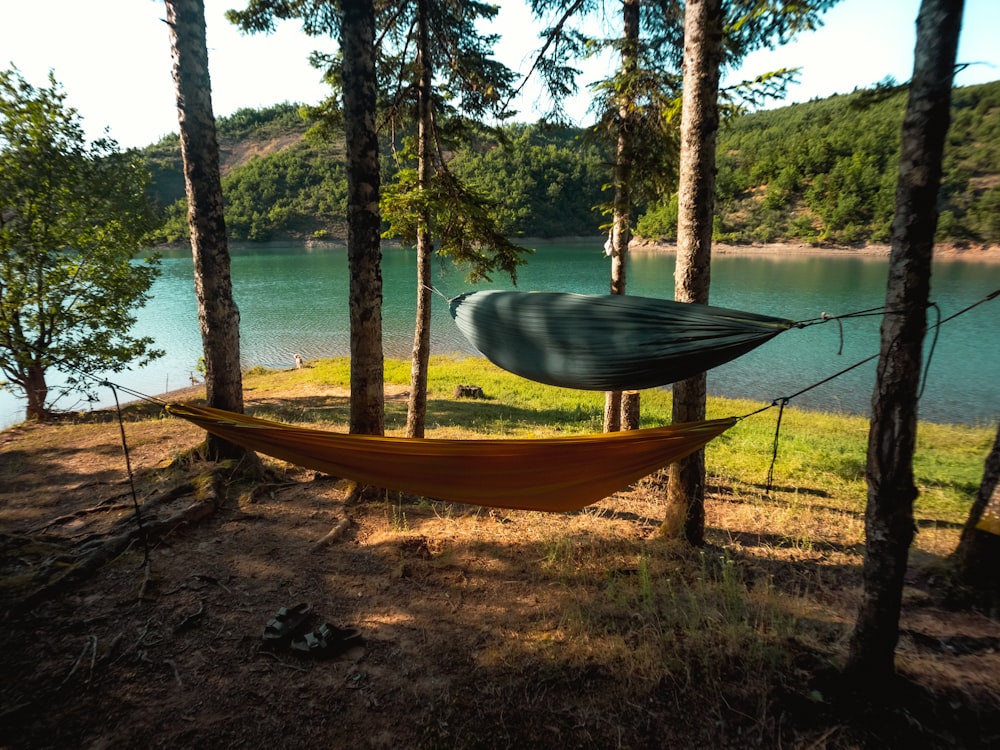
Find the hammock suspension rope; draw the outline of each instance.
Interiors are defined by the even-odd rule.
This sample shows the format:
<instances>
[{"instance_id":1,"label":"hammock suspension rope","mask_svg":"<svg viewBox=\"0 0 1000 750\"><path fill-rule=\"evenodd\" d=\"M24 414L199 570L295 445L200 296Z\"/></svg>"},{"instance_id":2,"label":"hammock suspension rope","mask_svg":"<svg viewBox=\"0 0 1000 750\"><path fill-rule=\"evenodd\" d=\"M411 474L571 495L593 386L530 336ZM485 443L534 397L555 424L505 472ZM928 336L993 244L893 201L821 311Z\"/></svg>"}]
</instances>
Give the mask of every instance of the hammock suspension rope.
<instances>
[{"instance_id":1,"label":"hammock suspension rope","mask_svg":"<svg viewBox=\"0 0 1000 750\"><path fill-rule=\"evenodd\" d=\"M162 406L171 414L193 421L206 429L206 411L212 412L209 421L228 426L223 430L222 439L232 439L231 431L239 422L241 427L255 427L259 430L278 428L287 429L293 432L317 433L329 435L338 434L287 426L217 410L209 410L203 407L185 407L178 404L170 404L159 398L145 394L80 371L75 368L68 368L87 378L99 381L99 385L111 387L114 395L119 424L137 520L141 530L142 524L131 466L118 394L119 390L141 400ZM692 450L697 450L713 438L737 422L777 406L779 411L772 449L772 459L768 474L767 489L771 489L778 450L780 428L785 406L793 399L871 361L880 355L875 354L860 361L790 395L775 399L768 405L742 416L702 423L694 423L695 428L703 424L711 434ZM977 306L1000 296L1000 288L980 300L945 318L941 319L939 310L935 304L938 320L927 329L935 331L924 372L921 395L926 384L926 374L936 343L941 325L969 311ZM838 321L847 318L886 314L882 308L872 308L867 310L835 316L824 314L818 318L791 324L795 327L804 327L834 320ZM509 440L478 441L479 444L486 442L497 448L519 442L541 444L542 440L513 441ZM378 438L400 446L404 438ZM489 504L501 507L512 507L494 498ZM378 436L344 436L339 437L364 438L375 438ZM143 541L148 559L148 543L143 534ZM447 441L453 443L471 443L477 441ZM602 438L607 440L607 436L588 436L595 439ZM261 450L267 453L275 456L274 450ZM369 481L377 484L378 479L369 477ZM220 427L210 431L219 434ZM570 508L551 508L558 511ZM654 428L661 431L670 428ZM653 430L631 432L653 432ZM436 442L420 440L415 442ZM232 442L240 443L239 438ZM629 433L617 433L624 436Z\"/></svg>"}]
</instances>

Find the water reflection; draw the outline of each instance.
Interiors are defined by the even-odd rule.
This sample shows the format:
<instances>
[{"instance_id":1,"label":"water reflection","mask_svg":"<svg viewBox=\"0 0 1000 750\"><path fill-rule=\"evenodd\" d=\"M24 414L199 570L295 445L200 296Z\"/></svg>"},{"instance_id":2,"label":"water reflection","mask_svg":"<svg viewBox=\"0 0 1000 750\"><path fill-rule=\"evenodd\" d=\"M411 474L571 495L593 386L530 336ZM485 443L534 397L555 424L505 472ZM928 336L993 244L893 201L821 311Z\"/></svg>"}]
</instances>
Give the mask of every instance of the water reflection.
<instances>
[{"instance_id":1,"label":"water reflection","mask_svg":"<svg viewBox=\"0 0 1000 750\"><path fill-rule=\"evenodd\" d=\"M232 250L234 291L241 311L242 366L292 367L295 352L312 359L350 352L346 248L237 247ZM884 302L887 258L791 256L779 258L719 254L713 261L711 304L801 320L876 307ZM878 351L880 317L845 320L842 339L834 324L789 331L756 350L709 373L709 390L714 393L766 402L795 393ZM994 423L1000 414L1000 390L995 383L1000 367L1000 347L996 333L1000 301L993 301L946 325L937 342L920 411L921 419L979 424ZM152 336L168 356L147 369L119 374L113 380L151 395L187 385L202 352L189 253L178 251L167 254L151 301L140 314L139 334ZM519 271L518 289L604 294L609 288L609 264L599 241L569 245L542 245ZM416 303L414 250L386 248L383 254L384 344L387 358L410 357ZM935 264L931 295L945 317L1000 288L1000 266L946 262ZM795 406L867 414L875 376L874 361L795 399ZM673 298L674 257L639 251L630 257L627 286L632 294ZM451 321L445 300L435 297L432 322L433 353L475 354ZM434 285L447 297L475 289L449 261L438 261L434 268ZM0 395L0 419L5 426L21 418L21 405L8 393ZM498 277L484 288L514 288L510 282Z\"/></svg>"}]
</instances>

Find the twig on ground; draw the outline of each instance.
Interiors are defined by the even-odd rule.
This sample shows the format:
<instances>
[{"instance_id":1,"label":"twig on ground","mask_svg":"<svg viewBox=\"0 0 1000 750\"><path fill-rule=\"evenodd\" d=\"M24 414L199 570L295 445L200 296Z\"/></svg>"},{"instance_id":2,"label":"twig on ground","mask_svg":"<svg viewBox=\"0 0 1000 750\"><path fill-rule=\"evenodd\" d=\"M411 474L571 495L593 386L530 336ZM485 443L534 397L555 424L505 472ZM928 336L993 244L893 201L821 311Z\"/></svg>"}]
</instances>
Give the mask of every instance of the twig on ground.
<instances>
[{"instance_id":1,"label":"twig on ground","mask_svg":"<svg viewBox=\"0 0 1000 750\"><path fill-rule=\"evenodd\" d=\"M138 639L132 645L127 648L114 660L113 664L116 664L129 654L140 646L148 633L150 626L154 618L150 618L147 622Z\"/></svg>"},{"instance_id":2,"label":"twig on ground","mask_svg":"<svg viewBox=\"0 0 1000 750\"><path fill-rule=\"evenodd\" d=\"M84 657L89 649L93 649L94 654L96 655L97 639L96 635L89 635L85 641L83 649L79 655L70 671L62 681L59 686L60 688L70 680L77 670ZM91 675L93 670L93 658L91 664Z\"/></svg>"},{"instance_id":3,"label":"twig on ground","mask_svg":"<svg viewBox=\"0 0 1000 750\"><path fill-rule=\"evenodd\" d=\"M351 520L348 516L338 522L328 533L313 545L313 551L317 551L321 550L341 537L351 525Z\"/></svg>"},{"instance_id":4,"label":"twig on ground","mask_svg":"<svg viewBox=\"0 0 1000 750\"><path fill-rule=\"evenodd\" d=\"M205 601L202 599L196 612L186 616L173 629L174 634L182 632L188 628L193 626L203 615L205 611Z\"/></svg>"}]
</instances>

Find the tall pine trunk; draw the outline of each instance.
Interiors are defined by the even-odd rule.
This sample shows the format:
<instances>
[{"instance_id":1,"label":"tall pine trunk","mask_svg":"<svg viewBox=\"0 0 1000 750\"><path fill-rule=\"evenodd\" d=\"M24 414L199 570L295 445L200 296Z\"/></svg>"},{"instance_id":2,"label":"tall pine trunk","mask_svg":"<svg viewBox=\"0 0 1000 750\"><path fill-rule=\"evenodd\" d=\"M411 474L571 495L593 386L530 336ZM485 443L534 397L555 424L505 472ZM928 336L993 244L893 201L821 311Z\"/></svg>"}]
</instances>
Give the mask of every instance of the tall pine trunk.
<instances>
[{"instance_id":1,"label":"tall pine trunk","mask_svg":"<svg viewBox=\"0 0 1000 750\"><path fill-rule=\"evenodd\" d=\"M351 388L350 433L381 435L384 431L384 358L382 346L382 291L379 200L380 196L379 152L376 125L375 18L373 0L344 0L341 38L348 195L347 221L348 234Z\"/></svg>"},{"instance_id":2,"label":"tall pine trunk","mask_svg":"<svg viewBox=\"0 0 1000 750\"><path fill-rule=\"evenodd\" d=\"M626 294L628 250L631 237L632 181L633 163L631 122L634 118L633 78L637 69L640 15L639 0L625 0L623 4L623 17L622 74L626 81L625 91L620 94L618 114L618 130L614 179L613 215L611 235L609 239L611 254L611 274L610 293L615 294ZM604 432L618 432L622 426L622 391L610 391L605 394ZM638 414L637 405L633 404L629 414ZM638 393L632 391L629 398L638 400Z\"/></svg>"},{"instance_id":3,"label":"tall pine trunk","mask_svg":"<svg viewBox=\"0 0 1000 750\"><path fill-rule=\"evenodd\" d=\"M677 301L704 304L709 302L711 248L715 191L715 152L719 119L718 98L723 32L721 0L689 0L685 8L682 117L681 130L678 230L674 296ZM705 470L704 449L699 451L671 465L668 470L667 508L663 526L664 534L684 537L692 546L704 543L704 512ZM673 385L672 422L678 423L705 419L706 377L703 373Z\"/></svg>"},{"instance_id":4,"label":"tall pine trunk","mask_svg":"<svg viewBox=\"0 0 1000 750\"><path fill-rule=\"evenodd\" d=\"M188 222L194 262L195 286L205 362L207 402L209 406L236 412L244 411L240 354L240 314L233 295L228 244L224 215L218 147L212 103L203 0L166 0L167 22L169 26L182 155L188 208ZM211 458L230 458L245 456L245 450L210 434L207 439L207 455Z\"/></svg>"},{"instance_id":5,"label":"tall pine trunk","mask_svg":"<svg viewBox=\"0 0 1000 750\"><path fill-rule=\"evenodd\" d=\"M1000 424L998 424L997 434L991 450L986 459L980 487L961 535L958 547L949 559L955 574L954 582L960 590L953 592L956 602L964 604L970 603L993 613L1000 608L1000 535L997 528L1000 523ZM989 515L988 524L982 521Z\"/></svg>"},{"instance_id":6,"label":"tall pine trunk","mask_svg":"<svg viewBox=\"0 0 1000 750\"><path fill-rule=\"evenodd\" d=\"M903 126L887 288L876 383L873 394L867 460L866 553L863 569L864 591L850 645L846 671L862 684L872 686L884 684L894 673L894 658L907 557L914 533L913 503L917 495L912 464L917 428L917 402L930 282L943 149L949 124L952 81L963 6L962 0L923 0L918 19L914 69Z\"/></svg>"},{"instance_id":7,"label":"tall pine trunk","mask_svg":"<svg viewBox=\"0 0 1000 750\"><path fill-rule=\"evenodd\" d=\"M429 210L423 202L417 234L417 308L411 364L411 378L406 430L407 437L424 437L426 412L432 305L431 278L433 248L430 230ZM418 126L418 189L424 196L431 186L432 167L431 152L431 120L432 68L430 55L427 0L418 0L417 23L418 67L420 71L417 106Z\"/></svg>"}]
</instances>

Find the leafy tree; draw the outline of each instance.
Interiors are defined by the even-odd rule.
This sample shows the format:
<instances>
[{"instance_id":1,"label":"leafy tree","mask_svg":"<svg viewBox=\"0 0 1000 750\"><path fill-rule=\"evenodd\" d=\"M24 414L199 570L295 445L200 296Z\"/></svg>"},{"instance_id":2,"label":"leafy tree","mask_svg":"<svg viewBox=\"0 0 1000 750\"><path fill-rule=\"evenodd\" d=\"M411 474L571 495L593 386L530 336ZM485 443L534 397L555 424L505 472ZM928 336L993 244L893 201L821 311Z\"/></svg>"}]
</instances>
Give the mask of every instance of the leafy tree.
<instances>
[{"instance_id":1,"label":"leafy tree","mask_svg":"<svg viewBox=\"0 0 1000 750\"><path fill-rule=\"evenodd\" d=\"M612 77L593 86L597 122L591 134L609 144L611 172L607 187L612 194L603 209L610 218L608 240L605 247L610 259L610 292L624 295L627 285L627 263L637 199L664 191L674 172L675 140L671 118L678 87L674 55L663 53L673 40L663 28L674 20L671 8L663 15L653 6L634 0L621 2L621 23L606 20L614 17L603 0L533 0L531 9L539 19L552 14L552 24L541 33L543 44L534 64L548 87L554 102L553 116L560 117L562 96L575 90L576 71L571 65L575 60L610 50L618 54L621 61ZM624 405L622 392L606 393L604 429L612 432L621 428L623 415L628 415L626 427L637 428L638 393L631 391ZM596 37L581 29L601 19L606 21L597 25L608 30L606 38Z\"/></svg>"},{"instance_id":2,"label":"leafy tree","mask_svg":"<svg viewBox=\"0 0 1000 750\"><path fill-rule=\"evenodd\" d=\"M680 183L678 189L678 244L674 297L680 301L702 304L709 303L711 244L714 227L716 142L719 123L719 81L722 67L740 60L753 49L783 41L801 29L813 27L820 11L834 4L837 0L816 0L810 4L780 0L687 0L684 6L684 74L681 131ZM665 532L682 535L690 544L703 544L705 470L703 449L669 466ZM705 373L673 384L672 418L675 423L705 418L706 378ZM765 84L781 86L782 74Z\"/></svg>"},{"instance_id":3,"label":"leafy tree","mask_svg":"<svg viewBox=\"0 0 1000 750\"><path fill-rule=\"evenodd\" d=\"M867 456L866 554L863 567L863 595L849 649L846 672L869 689L883 686L894 674L894 659L907 558L914 531L913 503L917 495L912 464L917 428L917 405L937 215L937 201L942 171L942 155L949 122L951 90L963 8L962 0L922 0L918 18L914 70L903 129L895 215L884 316L881 328L881 347L873 396Z\"/></svg>"},{"instance_id":4,"label":"leafy tree","mask_svg":"<svg viewBox=\"0 0 1000 750\"><path fill-rule=\"evenodd\" d=\"M512 237L523 236L536 237L597 236L603 188L607 181L607 154L592 140L580 138L582 131L576 128L560 128L542 124L528 125L513 124L503 128L499 138L485 136L468 140L456 152L450 169L467 182L478 186L490 197L493 215L499 230Z\"/></svg>"},{"instance_id":5,"label":"leafy tree","mask_svg":"<svg viewBox=\"0 0 1000 750\"><path fill-rule=\"evenodd\" d=\"M418 251L418 295L407 427L409 436L422 436L426 401L426 372L429 355L431 296L430 265L436 239L437 253L470 265L472 278L482 278L498 269L513 275L521 252L493 221L484 196L472 186L464 185L449 168L447 145L470 119L479 119L488 111L499 115L512 73L488 56L496 36L479 34L477 21L495 17L498 8L481 2L457 3L438 0L414 0L402 3L377 2L372 9L379 38L374 61L380 83L380 122L405 136L399 141L394 140L395 178L386 193L382 208L390 225L387 234L415 243ZM344 25L341 16L354 7L350 3L252 0L246 11L229 13L229 18L248 31L268 30L276 18L301 18L307 34L330 34ZM321 107L329 124L344 118L349 132L360 125L350 120L356 114L346 111L348 68L354 64L343 44L339 56L313 55L314 64L328 71L328 81L345 96L344 112L339 111L335 97ZM364 127L374 127L377 117L373 114Z\"/></svg>"},{"instance_id":6,"label":"leafy tree","mask_svg":"<svg viewBox=\"0 0 1000 750\"><path fill-rule=\"evenodd\" d=\"M205 363L205 380L208 406L243 413L242 375L240 357L239 311L233 295L228 244L223 206L218 147L212 104L203 0L165 0L173 63L173 71L188 208L188 222L194 265L194 278ZM247 455L247 450L209 434L206 443L206 455L211 458L241 458Z\"/></svg>"},{"instance_id":7,"label":"leafy tree","mask_svg":"<svg viewBox=\"0 0 1000 750\"><path fill-rule=\"evenodd\" d=\"M27 420L49 418L56 395L87 386L86 374L123 371L130 363L142 365L162 355L149 337L133 337L128 332L136 320L136 311L149 299L149 290L158 273L158 257L133 263L151 226L152 212L145 192L149 176L135 153L119 153L116 142L106 138L87 145L78 113L65 105L65 95L51 74L46 88L34 88L14 69L0 72L0 369L7 381L2 386L25 395ZM68 376L67 385L50 389L48 374L52 368Z\"/></svg>"},{"instance_id":8,"label":"leafy tree","mask_svg":"<svg viewBox=\"0 0 1000 750\"><path fill-rule=\"evenodd\" d=\"M252 159L241 168L224 177L222 182L225 198L227 227L231 238L253 241L266 241L285 236L345 236L347 205L347 181L342 146L312 143L311 139L302 141L277 153Z\"/></svg>"},{"instance_id":9,"label":"leafy tree","mask_svg":"<svg viewBox=\"0 0 1000 750\"><path fill-rule=\"evenodd\" d=\"M384 32L381 54L382 79L391 81L384 92L387 121L402 128L416 122L416 140L409 147L394 152L400 169L395 183L387 192L383 207L391 228L386 232L416 244L417 251L417 303L406 433L408 437L423 437L426 411L432 292L431 266L435 238L439 243L438 254L471 267L471 279L486 278L497 269L506 272L514 280L525 249L515 246L492 218L486 197L464 184L450 168L445 153L446 144L468 130L467 120L480 120L488 113L503 117L503 102L514 74L490 57L496 35L480 35L476 22L494 18L498 7L476 2L462 3L420 0L391 6L377 19Z\"/></svg>"}]
</instances>

